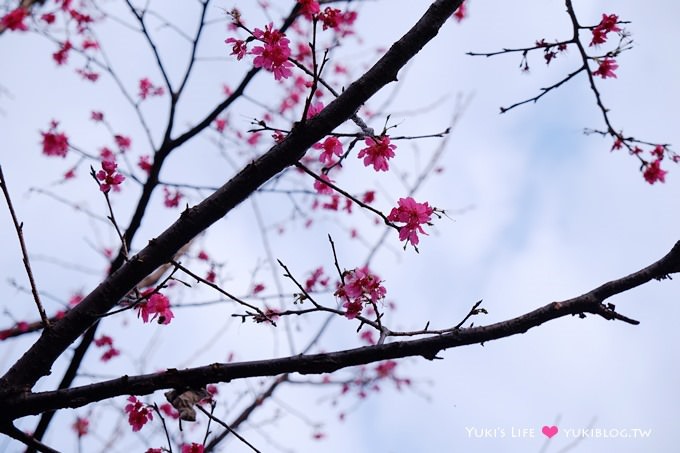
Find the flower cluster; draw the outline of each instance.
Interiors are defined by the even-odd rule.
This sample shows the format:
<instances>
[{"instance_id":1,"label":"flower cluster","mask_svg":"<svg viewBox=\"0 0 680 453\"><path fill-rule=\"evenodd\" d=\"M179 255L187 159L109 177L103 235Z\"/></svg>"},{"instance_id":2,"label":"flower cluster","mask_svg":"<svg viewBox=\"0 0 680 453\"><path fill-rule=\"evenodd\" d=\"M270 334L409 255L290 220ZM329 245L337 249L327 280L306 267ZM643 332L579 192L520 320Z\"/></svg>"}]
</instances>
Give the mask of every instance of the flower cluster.
<instances>
[{"instance_id":1,"label":"flower cluster","mask_svg":"<svg viewBox=\"0 0 680 453\"><path fill-rule=\"evenodd\" d=\"M103 362L107 362L112 358L120 355L120 351L113 346L113 340L109 335L104 335L99 338L94 340L95 346L102 348L107 348L105 352L102 355L100 359Z\"/></svg>"},{"instance_id":2,"label":"flower cluster","mask_svg":"<svg viewBox=\"0 0 680 453\"><path fill-rule=\"evenodd\" d=\"M170 308L170 303L167 297L160 293L153 293L146 302L143 302L138 305L138 316L141 316L144 323L148 323L151 320L157 319L158 324L169 324L174 317L174 315Z\"/></svg>"},{"instance_id":3,"label":"flower cluster","mask_svg":"<svg viewBox=\"0 0 680 453\"><path fill-rule=\"evenodd\" d=\"M203 453L204 451L204 446L201 444L193 443L190 445L186 444L182 445L181 452L182 453Z\"/></svg>"},{"instance_id":4,"label":"flower cluster","mask_svg":"<svg viewBox=\"0 0 680 453\"><path fill-rule=\"evenodd\" d=\"M8 13L0 19L0 23L3 27L12 31L27 31L28 29L27 25L23 22L28 15L28 10L23 7L18 7Z\"/></svg>"},{"instance_id":5,"label":"flower cluster","mask_svg":"<svg viewBox=\"0 0 680 453\"><path fill-rule=\"evenodd\" d=\"M128 422L134 432L140 431L143 426L149 421L153 419L153 413L151 409L145 405L134 396L131 396L126 400L130 402L125 407L125 412L128 413Z\"/></svg>"},{"instance_id":6,"label":"flower cluster","mask_svg":"<svg viewBox=\"0 0 680 453\"><path fill-rule=\"evenodd\" d=\"M143 100L149 97L156 96L160 96L164 94L164 88L159 86L155 86L148 78L144 78L139 81L139 97Z\"/></svg>"},{"instance_id":7,"label":"flower cluster","mask_svg":"<svg viewBox=\"0 0 680 453\"><path fill-rule=\"evenodd\" d=\"M178 207L181 200L184 196L181 191L177 188L173 193L166 187L163 188L164 196L164 206L168 208L173 208Z\"/></svg>"},{"instance_id":8,"label":"flower cluster","mask_svg":"<svg viewBox=\"0 0 680 453\"><path fill-rule=\"evenodd\" d=\"M96 173L97 180L101 181L100 190L105 193L108 193L112 188L116 191L120 190L119 185L126 179L123 175L117 172L117 163L112 160L105 160L101 162L102 169Z\"/></svg>"},{"instance_id":9,"label":"flower cluster","mask_svg":"<svg viewBox=\"0 0 680 453\"><path fill-rule=\"evenodd\" d=\"M364 158L364 165L367 167L372 164L375 171L385 171L389 170L388 159L389 159L395 156L394 149L396 149L396 145L391 144L388 136L384 135L376 138L368 137L364 140L367 147L360 150L357 156L359 158Z\"/></svg>"},{"instance_id":10,"label":"flower cluster","mask_svg":"<svg viewBox=\"0 0 680 453\"><path fill-rule=\"evenodd\" d=\"M645 163L643 174L644 179L650 184L653 184L658 181L664 184L667 171L661 169L660 165L661 163L661 158L659 158L650 163Z\"/></svg>"},{"instance_id":11,"label":"flower cluster","mask_svg":"<svg viewBox=\"0 0 680 453\"><path fill-rule=\"evenodd\" d=\"M254 67L259 67L274 73L275 80L279 80L287 78L292 75L291 67L294 66L288 60L291 54L289 46L290 41L286 38L284 34L273 28L273 23L266 25L264 31L258 28L253 31L253 35L265 45L254 47L251 53L256 56L253 61Z\"/></svg>"},{"instance_id":12,"label":"flower cluster","mask_svg":"<svg viewBox=\"0 0 680 453\"><path fill-rule=\"evenodd\" d=\"M593 75L599 76L606 80L607 77L618 78L614 72L618 67L618 65L614 59L609 57L605 57L605 58L599 61L599 66L597 70L593 72Z\"/></svg>"},{"instance_id":13,"label":"flower cluster","mask_svg":"<svg viewBox=\"0 0 680 453\"><path fill-rule=\"evenodd\" d=\"M430 223L431 216L434 212L434 208L430 207L428 202L422 203L418 203L411 197L398 199L398 207L392 209L387 219L392 222L405 223L399 229L399 239L409 242L416 247L419 242L418 233L426 234L421 225Z\"/></svg>"},{"instance_id":14,"label":"flower cluster","mask_svg":"<svg viewBox=\"0 0 680 453\"><path fill-rule=\"evenodd\" d=\"M54 156L65 157L67 153L69 144L67 136L63 133L56 130L58 122L52 120L51 126L48 132L41 132L43 138L42 142L43 154L50 156Z\"/></svg>"},{"instance_id":15,"label":"flower cluster","mask_svg":"<svg viewBox=\"0 0 680 453\"><path fill-rule=\"evenodd\" d=\"M617 26L618 20L618 16L614 14L607 15L602 13L602 19L600 23L592 29L592 38L590 46L598 45L606 42L607 38L607 34L611 32L618 32L622 30Z\"/></svg>"},{"instance_id":16,"label":"flower cluster","mask_svg":"<svg viewBox=\"0 0 680 453\"><path fill-rule=\"evenodd\" d=\"M365 303L375 303L384 298L386 294L386 289L381 284L381 280L366 267L361 267L343 273L343 277L344 283L335 291L335 295L345 300L343 306L346 310L345 316L349 319L353 319L360 315Z\"/></svg>"}]
</instances>

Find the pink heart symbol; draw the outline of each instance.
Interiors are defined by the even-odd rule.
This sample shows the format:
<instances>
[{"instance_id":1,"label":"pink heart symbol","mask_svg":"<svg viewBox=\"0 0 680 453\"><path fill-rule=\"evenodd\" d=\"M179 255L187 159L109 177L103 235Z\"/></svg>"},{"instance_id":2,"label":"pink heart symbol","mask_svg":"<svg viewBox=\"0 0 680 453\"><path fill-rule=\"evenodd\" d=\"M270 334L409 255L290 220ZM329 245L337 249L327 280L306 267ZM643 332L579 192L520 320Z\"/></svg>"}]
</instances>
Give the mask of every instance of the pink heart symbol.
<instances>
[{"instance_id":1,"label":"pink heart symbol","mask_svg":"<svg viewBox=\"0 0 680 453\"><path fill-rule=\"evenodd\" d=\"M557 426L547 426L547 425L542 427L542 433L549 438L551 438L557 434L559 430Z\"/></svg>"}]
</instances>

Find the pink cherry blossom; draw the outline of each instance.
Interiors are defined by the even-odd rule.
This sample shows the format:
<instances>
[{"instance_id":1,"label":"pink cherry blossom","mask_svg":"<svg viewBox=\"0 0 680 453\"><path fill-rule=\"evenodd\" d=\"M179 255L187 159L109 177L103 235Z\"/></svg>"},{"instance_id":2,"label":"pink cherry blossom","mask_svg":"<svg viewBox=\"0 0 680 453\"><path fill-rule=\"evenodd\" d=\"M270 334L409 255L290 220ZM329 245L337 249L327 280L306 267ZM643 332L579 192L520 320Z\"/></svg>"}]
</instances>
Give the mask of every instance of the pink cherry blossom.
<instances>
[{"instance_id":1,"label":"pink cherry blossom","mask_svg":"<svg viewBox=\"0 0 680 453\"><path fill-rule=\"evenodd\" d=\"M186 444L182 445L181 452L182 453L203 453L204 451L204 446L200 444L194 443L190 445Z\"/></svg>"},{"instance_id":2,"label":"pink cherry blossom","mask_svg":"<svg viewBox=\"0 0 680 453\"><path fill-rule=\"evenodd\" d=\"M145 405L134 396L130 396L127 400L129 401L125 408L125 412L128 413L128 422L134 432L140 431L143 426L149 421L153 419L153 413L151 409Z\"/></svg>"},{"instance_id":3,"label":"pink cherry blossom","mask_svg":"<svg viewBox=\"0 0 680 453\"><path fill-rule=\"evenodd\" d=\"M327 138L321 143L316 143L311 147L322 151L319 157L319 161L324 164L328 166L332 165L334 162L334 157L336 156L340 157L343 153L342 145L338 138L333 136Z\"/></svg>"},{"instance_id":4,"label":"pink cherry blossom","mask_svg":"<svg viewBox=\"0 0 680 453\"><path fill-rule=\"evenodd\" d=\"M396 145L391 144L389 136L381 136L376 138L368 137L364 140L367 147L362 149L357 156L359 158L364 158L364 165L367 167L372 164L375 171L386 171L390 169L387 160L395 156L394 150L396 149Z\"/></svg>"},{"instance_id":5,"label":"pink cherry blossom","mask_svg":"<svg viewBox=\"0 0 680 453\"><path fill-rule=\"evenodd\" d=\"M117 172L117 165L115 161L111 160L105 160L101 162L102 170L98 171L96 175L97 179L101 181L100 188L101 192L108 193L112 188L115 190L120 190L119 185L126 179L123 175Z\"/></svg>"},{"instance_id":6,"label":"pink cherry blossom","mask_svg":"<svg viewBox=\"0 0 680 453\"><path fill-rule=\"evenodd\" d=\"M658 181L664 184L665 180L665 176L667 173L667 171L660 169L661 159L658 159L650 164L646 164L643 174L644 179L650 184L653 184Z\"/></svg>"},{"instance_id":7,"label":"pink cherry blossom","mask_svg":"<svg viewBox=\"0 0 680 453\"><path fill-rule=\"evenodd\" d=\"M261 68L274 73L275 80L279 80L287 78L292 75L291 69L293 65L288 60L291 54L289 46L290 41L286 38L284 34L277 30L272 28L273 24L271 23L266 26L264 31L256 27L252 35L263 42L264 46L257 46L253 48L252 54L256 56L253 61L254 66Z\"/></svg>"},{"instance_id":8,"label":"pink cherry blossom","mask_svg":"<svg viewBox=\"0 0 680 453\"><path fill-rule=\"evenodd\" d=\"M312 20L314 16L320 12L320 6L317 0L297 0L298 4L300 4L300 12L307 20Z\"/></svg>"},{"instance_id":9,"label":"pink cherry blossom","mask_svg":"<svg viewBox=\"0 0 680 453\"><path fill-rule=\"evenodd\" d=\"M607 57L599 61L599 66L597 70L592 73L605 79L608 77L617 78L616 74L614 72L619 66L613 58Z\"/></svg>"},{"instance_id":10,"label":"pink cherry blossom","mask_svg":"<svg viewBox=\"0 0 680 453\"><path fill-rule=\"evenodd\" d=\"M393 208L388 216L388 220L392 222L403 223L406 225L400 226L399 233L400 240L405 240L415 246L419 243L418 233L426 234L421 225L429 223L434 210L427 202L423 203L418 203L411 197L399 199L397 208Z\"/></svg>"},{"instance_id":11,"label":"pink cherry blossom","mask_svg":"<svg viewBox=\"0 0 680 453\"><path fill-rule=\"evenodd\" d=\"M174 317L173 311L171 311L169 299L161 293L153 293L146 302L140 303L138 306L138 316L141 316L144 323L148 323L151 320L157 319L158 324L169 324Z\"/></svg>"},{"instance_id":12,"label":"pink cherry blossom","mask_svg":"<svg viewBox=\"0 0 680 453\"><path fill-rule=\"evenodd\" d=\"M24 31L28 30L27 25L23 22L28 15L28 10L23 7L18 7L8 13L0 19L0 24L5 28L14 31Z\"/></svg>"},{"instance_id":13,"label":"pink cherry blossom","mask_svg":"<svg viewBox=\"0 0 680 453\"><path fill-rule=\"evenodd\" d=\"M56 123L53 121L53 127L47 132L41 132L43 138L42 142L43 154L50 156L66 157L69 145L67 136L64 133L56 131Z\"/></svg>"},{"instance_id":14,"label":"pink cherry blossom","mask_svg":"<svg viewBox=\"0 0 680 453\"><path fill-rule=\"evenodd\" d=\"M89 425L89 421L85 418L81 417L77 417L75 422L73 423L72 427L74 431L75 431L79 438L85 436L88 432Z\"/></svg>"},{"instance_id":15,"label":"pink cherry blossom","mask_svg":"<svg viewBox=\"0 0 680 453\"><path fill-rule=\"evenodd\" d=\"M614 14L607 15L602 13L602 20L597 26L593 28L592 33L593 36L591 41L590 46L597 45L604 43L607 39L607 34L611 32L618 32L622 30L617 26L618 16Z\"/></svg>"},{"instance_id":16,"label":"pink cherry blossom","mask_svg":"<svg viewBox=\"0 0 680 453\"><path fill-rule=\"evenodd\" d=\"M247 44L244 40L240 40L230 37L225 40L225 44L232 44L232 50L231 55L236 55L237 60L241 60L245 56L247 52Z\"/></svg>"}]
</instances>

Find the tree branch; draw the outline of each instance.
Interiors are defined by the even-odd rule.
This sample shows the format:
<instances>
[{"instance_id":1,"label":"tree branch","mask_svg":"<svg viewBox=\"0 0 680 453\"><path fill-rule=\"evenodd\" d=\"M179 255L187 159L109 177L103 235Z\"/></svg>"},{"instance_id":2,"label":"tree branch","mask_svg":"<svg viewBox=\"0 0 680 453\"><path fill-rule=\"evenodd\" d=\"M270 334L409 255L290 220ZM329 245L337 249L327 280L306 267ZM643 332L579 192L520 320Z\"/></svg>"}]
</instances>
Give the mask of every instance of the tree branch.
<instances>
[{"instance_id":1,"label":"tree branch","mask_svg":"<svg viewBox=\"0 0 680 453\"><path fill-rule=\"evenodd\" d=\"M265 376L274 376L287 373L316 374L330 373L343 368L380 361L415 356L421 356L429 360L435 359L440 351L456 347L487 342L523 333L548 321L569 315L595 314L610 320L617 319L634 324L639 323L617 313L612 304L602 304L606 299L646 283L653 279L661 280L680 272L680 240L668 254L656 262L641 270L619 279L608 282L584 294L565 301L551 303L518 317L484 326L456 329L449 333L420 339L382 344L329 353L302 355L266 360L225 364L216 363L206 366L181 370L171 369L159 373L134 376L128 376L75 388L46 392L11 395L2 401L3 412L0 417L10 420L16 418L67 407L73 408L125 394L144 395L160 389L192 387L200 388L210 383Z\"/></svg>"}]
</instances>

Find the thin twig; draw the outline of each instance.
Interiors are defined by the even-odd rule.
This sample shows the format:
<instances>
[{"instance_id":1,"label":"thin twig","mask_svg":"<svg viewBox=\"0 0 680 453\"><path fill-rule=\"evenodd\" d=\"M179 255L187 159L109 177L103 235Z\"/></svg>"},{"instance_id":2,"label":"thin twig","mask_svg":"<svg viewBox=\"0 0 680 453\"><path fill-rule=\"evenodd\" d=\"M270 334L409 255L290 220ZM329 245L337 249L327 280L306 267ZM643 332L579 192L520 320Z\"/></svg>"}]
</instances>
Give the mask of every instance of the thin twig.
<instances>
[{"instance_id":1,"label":"thin twig","mask_svg":"<svg viewBox=\"0 0 680 453\"><path fill-rule=\"evenodd\" d=\"M0 165L0 186L7 203L8 207L18 238L22 254L24 266L30 283L32 295L38 309L43 326L46 330L50 327L50 323L45 311L40 300L39 292L36 285L30 263L28 254L23 235L23 224L18 221L10 196L6 181L2 171L2 167Z\"/></svg>"}]
</instances>

